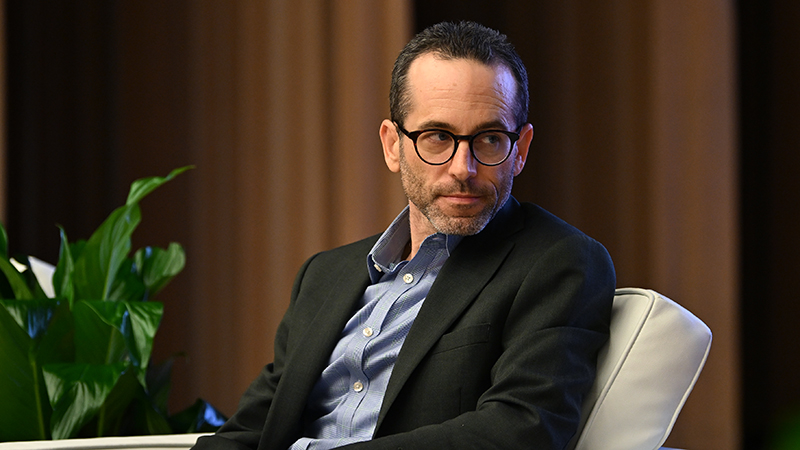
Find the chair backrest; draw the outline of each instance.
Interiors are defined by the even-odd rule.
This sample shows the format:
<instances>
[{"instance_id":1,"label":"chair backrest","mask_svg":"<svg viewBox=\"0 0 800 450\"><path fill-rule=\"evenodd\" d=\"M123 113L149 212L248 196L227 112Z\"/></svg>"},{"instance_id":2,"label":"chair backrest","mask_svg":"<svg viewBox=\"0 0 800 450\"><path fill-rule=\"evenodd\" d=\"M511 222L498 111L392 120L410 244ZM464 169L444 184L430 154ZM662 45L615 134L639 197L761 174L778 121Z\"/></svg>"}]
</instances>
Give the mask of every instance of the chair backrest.
<instances>
[{"instance_id":1,"label":"chair backrest","mask_svg":"<svg viewBox=\"0 0 800 450\"><path fill-rule=\"evenodd\" d=\"M597 379L584 404L581 427L570 448L578 450L604 449L635 450L658 449L667 438L706 361L711 345L711 331L703 322L678 304L654 291L635 288L625 288L616 290L613 306L609 342L599 355Z\"/></svg>"}]
</instances>

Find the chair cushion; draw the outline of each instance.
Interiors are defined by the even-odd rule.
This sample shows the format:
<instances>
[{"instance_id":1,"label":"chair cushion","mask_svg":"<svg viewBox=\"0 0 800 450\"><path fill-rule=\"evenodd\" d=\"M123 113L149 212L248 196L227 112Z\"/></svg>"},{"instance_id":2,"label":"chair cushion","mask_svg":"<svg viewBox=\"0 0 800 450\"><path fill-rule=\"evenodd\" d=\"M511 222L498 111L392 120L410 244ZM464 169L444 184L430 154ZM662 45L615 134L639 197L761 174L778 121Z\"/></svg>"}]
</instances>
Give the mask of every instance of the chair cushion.
<instances>
[{"instance_id":1,"label":"chair cushion","mask_svg":"<svg viewBox=\"0 0 800 450\"><path fill-rule=\"evenodd\" d=\"M572 443L577 450L601 449L657 449L664 443L672 428L707 359L711 343L711 331L704 323L678 304L654 291L634 288L617 289L613 306L609 342L599 355L597 379L584 404L581 430Z\"/></svg>"}]
</instances>

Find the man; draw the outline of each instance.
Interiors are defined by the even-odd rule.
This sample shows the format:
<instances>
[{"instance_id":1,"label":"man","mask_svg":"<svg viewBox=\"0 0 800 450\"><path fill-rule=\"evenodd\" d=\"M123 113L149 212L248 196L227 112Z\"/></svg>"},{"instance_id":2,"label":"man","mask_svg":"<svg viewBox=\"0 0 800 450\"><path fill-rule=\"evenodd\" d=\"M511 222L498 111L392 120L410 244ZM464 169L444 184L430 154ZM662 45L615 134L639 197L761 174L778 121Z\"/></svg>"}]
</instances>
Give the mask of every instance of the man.
<instances>
[{"instance_id":1,"label":"man","mask_svg":"<svg viewBox=\"0 0 800 450\"><path fill-rule=\"evenodd\" d=\"M615 280L611 259L600 244L533 204L520 204L510 196L513 179L523 169L533 135L533 125L526 123L528 103L527 74L518 56L502 34L473 23L441 23L421 32L405 47L394 66L390 99L392 120L384 120L379 128L385 160L390 171L398 172L410 204L381 235L313 256L300 270L293 289L291 303L276 335L275 358L244 394L238 411L215 436L200 439L196 448L321 449L345 445L367 449L564 448L577 430L583 397L593 383L597 353L606 341Z\"/></svg>"}]
</instances>

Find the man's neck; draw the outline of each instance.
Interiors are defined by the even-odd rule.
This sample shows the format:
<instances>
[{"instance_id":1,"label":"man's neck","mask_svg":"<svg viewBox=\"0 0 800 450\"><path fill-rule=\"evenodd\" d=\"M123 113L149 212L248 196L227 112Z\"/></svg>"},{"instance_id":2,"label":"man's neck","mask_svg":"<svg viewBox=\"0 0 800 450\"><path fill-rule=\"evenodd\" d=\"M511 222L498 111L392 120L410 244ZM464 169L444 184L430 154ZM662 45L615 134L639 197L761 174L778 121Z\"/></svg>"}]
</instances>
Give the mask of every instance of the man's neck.
<instances>
[{"instance_id":1,"label":"man's neck","mask_svg":"<svg viewBox=\"0 0 800 450\"><path fill-rule=\"evenodd\" d=\"M437 232L427 217L414 205L410 203L409 212L409 222L411 239L405 255L405 260L410 260L414 258L423 242L427 237Z\"/></svg>"}]
</instances>

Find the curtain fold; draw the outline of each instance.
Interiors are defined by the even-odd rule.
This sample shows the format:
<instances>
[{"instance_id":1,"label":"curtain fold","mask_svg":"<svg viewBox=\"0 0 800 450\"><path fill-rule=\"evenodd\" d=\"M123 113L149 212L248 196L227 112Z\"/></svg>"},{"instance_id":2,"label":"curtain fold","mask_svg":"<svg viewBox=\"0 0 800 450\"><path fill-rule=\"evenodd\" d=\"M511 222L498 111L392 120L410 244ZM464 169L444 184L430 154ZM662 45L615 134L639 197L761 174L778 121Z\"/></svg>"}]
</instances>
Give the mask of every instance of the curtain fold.
<instances>
[{"instance_id":1,"label":"curtain fold","mask_svg":"<svg viewBox=\"0 0 800 450\"><path fill-rule=\"evenodd\" d=\"M455 0L434 5L417 1L419 27L444 19L469 19L487 22L504 30L531 72L531 120L537 130L526 168L516 180L514 192L519 199L535 201L599 240L609 249L617 269L618 285L652 288L676 300L707 323L715 335L709 360L667 443L672 448L739 448L741 438L739 235L736 26L735 5L729 1L678 2L622 0L603 2L534 2L498 1L490 12L480 8L454 13Z\"/></svg>"},{"instance_id":2,"label":"curtain fold","mask_svg":"<svg viewBox=\"0 0 800 450\"><path fill-rule=\"evenodd\" d=\"M194 392L202 392L227 412L232 412L243 390L272 356L271 340L288 302L292 281L303 260L314 253L382 231L403 206L404 198L397 179L384 166L378 134L379 121L388 116L388 87L392 61L409 37L409 6L405 1L366 1L324 2L307 0L287 2L199 2L192 18L190 40L192 157L197 165L198 189L192 199L192 262L197 274L192 289L195 306L192 310L192 369L186 372Z\"/></svg>"}]
</instances>

